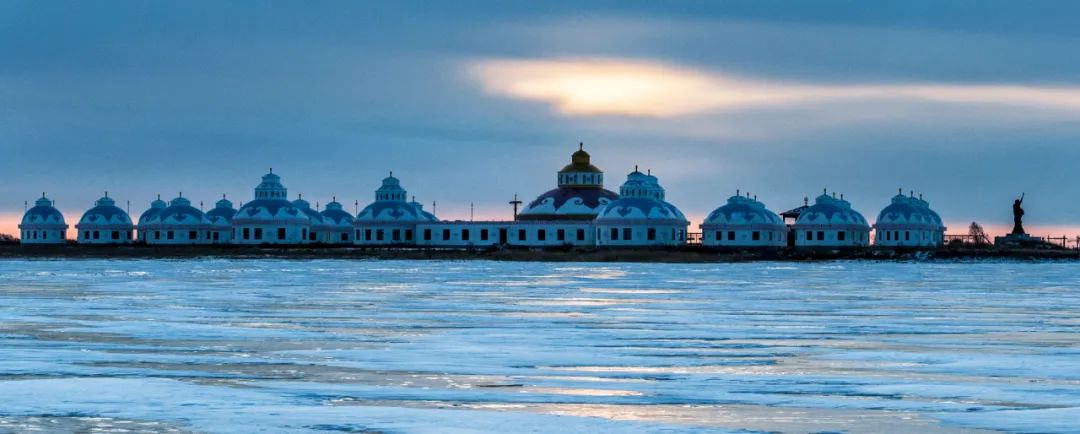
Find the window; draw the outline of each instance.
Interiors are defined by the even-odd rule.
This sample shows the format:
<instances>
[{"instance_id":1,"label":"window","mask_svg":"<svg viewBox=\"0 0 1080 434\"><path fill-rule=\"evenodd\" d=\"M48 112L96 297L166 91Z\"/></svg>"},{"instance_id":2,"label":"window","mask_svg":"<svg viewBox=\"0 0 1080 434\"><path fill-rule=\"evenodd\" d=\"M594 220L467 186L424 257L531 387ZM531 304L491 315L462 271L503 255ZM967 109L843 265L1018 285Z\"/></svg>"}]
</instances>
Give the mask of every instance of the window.
<instances>
[{"instance_id":1,"label":"window","mask_svg":"<svg viewBox=\"0 0 1080 434\"><path fill-rule=\"evenodd\" d=\"M449 240L450 240L450 229L443 229L442 238L444 241Z\"/></svg>"},{"instance_id":2,"label":"window","mask_svg":"<svg viewBox=\"0 0 1080 434\"><path fill-rule=\"evenodd\" d=\"M648 228L647 231L647 240L652 241L656 240L656 228Z\"/></svg>"},{"instance_id":3,"label":"window","mask_svg":"<svg viewBox=\"0 0 1080 434\"><path fill-rule=\"evenodd\" d=\"M462 229L461 232L461 239L464 241L469 241L470 237L470 233L469 229Z\"/></svg>"},{"instance_id":4,"label":"window","mask_svg":"<svg viewBox=\"0 0 1080 434\"><path fill-rule=\"evenodd\" d=\"M623 239L626 240L631 240L632 238L632 232L631 228L623 228Z\"/></svg>"},{"instance_id":5,"label":"window","mask_svg":"<svg viewBox=\"0 0 1080 434\"><path fill-rule=\"evenodd\" d=\"M343 242L347 242L348 240L348 235L350 235L346 232L340 234L340 241Z\"/></svg>"},{"instance_id":6,"label":"window","mask_svg":"<svg viewBox=\"0 0 1080 434\"><path fill-rule=\"evenodd\" d=\"M813 240L813 235L811 231L806 231L806 240L809 241Z\"/></svg>"},{"instance_id":7,"label":"window","mask_svg":"<svg viewBox=\"0 0 1080 434\"><path fill-rule=\"evenodd\" d=\"M722 232L720 231L716 231L715 234L715 240L719 241L722 240Z\"/></svg>"},{"instance_id":8,"label":"window","mask_svg":"<svg viewBox=\"0 0 1080 434\"><path fill-rule=\"evenodd\" d=\"M374 231L376 236L376 241L383 241L385 237L385 233L384 229L378 229Z\"/></svg>"},{"instance_id":9,"label":"window","mask_svg":"<svg viewBox=\"0 0 1080 434\"><path fill-rule=\"evenodd\" d=\"M303 230L302 228L301 239L302 240L304 240L309 238L308 229L304 228Z\"/></svg>"},{"instance_id":10,"label":"window","mask_svg":"<svg viewBox=\"0 0 1080 434\"><path fill-rule=\"evenodd\" d=\"M577 229L577 240L580 241L584 241L585 239L585 229Z\"/></svg>"},{"instance_id":11,"label":"window","mask_svg":"<svg viewBox=\"0 0 1080 434\"><path fill-rule=\"evenodd\" d=\"M84 231L83 234L83 238L85 239L89 239L90 237L90 232L88 231Z\"/></svg>"},{"instance_id":12,"label":"window","mask_svg":"<svg viewBox=\"0 0 1080 434\"><path fill-rule=\"evenodd\" d=\"M277 239L280 240L284 240L286 237L286 229L284 228L278 228L277 231Z\"/></svg>"},{"instance_id":13,"label":"window","mask_svg":"<svg viewBox=\"0 0 1080 434\"><path fill-rule=\"evenodd\" d=\"M156 240L160 240L161 233L159 232L161 231L155 231L154 234L154 239ZM247 237L247 235L245 235L245 240ZM247 230L248 229L245 229L245 234Z\"/></svg>"},{"instance_id":14,"label":"window","mask_svg":"<svg viewBox=\"0 0 1080 434\"><path fill-rule=\"evenodd\" d=\"M519 229L518 233L518 237L519 241L525 241L527 238L527 234L525 229Z\"/></svg>"},{"instance_id":15,"label":"window","mask_svg":"<svg viewBox=\"0 0 1080 434\"><path fill-rule=\"evenodd\" d=\"M404 235L405 241L412 241L413 239L413 230L411 229L407 229L404 231Z\"/></svg>"},{"instance_id":16,"label":"window","mask_svg":"<svg viewBox=\"0 0 1080 434\"><path fill-rule=\"evenodd\" d=\"M261 228L255 228L254 231L254 239L257 240L262 240L263 238L263 229Z\"/></svg>"},{"instance_id":17,"label":"window","mask_svg":"<svg viewBox=\"0 0 1080 434\"><path fill-rule=\"evenodd\" d=\"M480 232L480 239L483 241L487 241L489 238L489 230L487 229L481 229Z\"/></svg>"},{"instance_id":18,"label":"window","mask_svg":"<svg viewBox=\"0 0 1080 434\"><path fill-rule=\"evenodd\" d=\"M432 237L432 230L430 229L424 229L423 236L424 241L431 241Z\"/></svg>"},{"instance_id":19,"label":"window","mask_svg":"<svg viewBox=\"0 0 1080 434\"><path fill-rule=\"evenodd\" d=\"M216 231L212 233L212 237L213 241L219 241L220 239L221 233Z\"/></svg>"},{"instance_id":20,"label":"window","mask_svg":"<svg viewBox=\"0 0 1080 434\"><path fill-rule=\"evenodd\" d=\"M753 231L751 235L752 235L752 240L754 241L758 241L761 239L761 235L759 231Z\"/></svg>"},{"instance_id":21,"label":"window","mask_svg":"<svg viewBox=\"0 0 1080 434\"><path fill-rule=\"evenodd\" d=\"M112 239L115 240L119 240L120 238L120 232L118 231L112 231Z\"/></svg>"},{"instance_id":22,"label":"window","mask_svg":"<svg viewBox=\"0 0 1080 434\"><path fill-rule=\"evenodd\" d=\"M838 231L837 234L837 240L840 241L844 241L846 238L846 232L842 231Z\"/></svg>"},{"instance_id":23,"label":"window","mask_svg":"<svg viewBox=\"0 0 1080 434\"><path fill-rule=\"evenodd\" d=\"M173 240L174 238L174 231L167 231L166 234L166 238L169 240Z\"/></svg>"},{"instance_id":24,"label":"window","mask_svg":"<svg viewBox=\"0 0 1080 434\"><path fill-rule=\"evenodd\" d=\"M188 238L190 240L195 240L198 238L197 233L196 231L189 231Z\"/></svg>"},{"instance_id":25,"label":"window","mask_svg":"<svg viewBox=\"0 0 1080 434\"><path fill-rule=\"evenodd\" d=\"M735 240L735 231L728 231L727 234L727 239L730 241Z\"/></svg>"},{"instance_id":26,"label":"window","mask_svg":"<svg viewBox=\"0 0 1080 434\"><path fill-rule=\"evenodd\" d=\"M905 231L905 241L909 241L910 239L910 231Z\"/></svg>"},{"instance_id":27,"label":"window","mask_svg":"<svg viewBox=\"0 0 1080 434\"><path fill-rule=\"evenodd\" d=\"M546 230L544 229L538 229L537 232L537 240L541 241L545 241L546 239Z\"/></svg>"},{"instance_id":28,"label":"window","mask_svg":"<svg viewBox=\"0 0 1080 434\"><path fill-rule=\"evenodd\" d=\"M393 229L391 235L392 240L395 241L400 241L401 239L401 230L399 229Z\"/></svg>"},{"instance_id":29,"label":"window","mask_svg":"<svg viewBox=\"0 0 1080 434\"><path fill-rule=\"evenodd\" d=\"M817 240L822 241L825 239L825 235L824 231L818 231L817 234Z\"/></svg>"},{"instance_id":30,"label":"window","mask_svg":"<svg viewBox=\"0 0 1080 434\"><path fill-rule=\"evenodd\" d=\"M558 229L557 232L557 240L560 241L565 241L565 230L563 229Z\"/></svg>"},{"instance_id":31,"label":"window","mask_svg":"<svg viewBox=\"0 0 1080 434\"><path fill-rule=\"evenodd\" d=\"M312 231L308 234L309 236L308 237L309 241L316 241L317 239L317 232L313 231Z\"/></svg>"},{"instance_id":32,"label":"window","mask_svg":"<svg viewBox=\"0 0 1080 434\"><path fill-rule=\"evenodd\" d=\"M610 231L610 239L614 241L619 239L618 235L619 235L618 229L616 228L611 228Z\"/></svg>"},{"instance_id":33,"label":"window","mask_svg":"<svg viewBox=\"0 0 1080 434\"><path fill-rule=\"evenodd\" d=\"M770 231L768 234L769 235L768 237L769 241L772 241L774 238L774 233Z\"/></svg>"}]
</instances>

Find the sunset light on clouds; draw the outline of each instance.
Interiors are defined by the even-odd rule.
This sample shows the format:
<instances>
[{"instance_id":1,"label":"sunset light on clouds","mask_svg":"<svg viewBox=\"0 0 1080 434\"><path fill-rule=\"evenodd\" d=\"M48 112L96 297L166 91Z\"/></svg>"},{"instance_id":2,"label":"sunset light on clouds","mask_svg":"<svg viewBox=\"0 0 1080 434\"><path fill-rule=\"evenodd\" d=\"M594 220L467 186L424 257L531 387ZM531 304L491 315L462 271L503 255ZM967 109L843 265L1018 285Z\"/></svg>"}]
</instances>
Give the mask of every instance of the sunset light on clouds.
<instances>
[{"instance_id":1,"label":"sunset light on clouds","mask_svg":"<svg viewBox=\"0 0 1080 434\"><path fill-rule=\"evenodd\" d=\"M1036 108L1063 112L1071 116L1080 116L1080 87L1036 87L1030 86L929 83L907 84L818 84L761 80L705 71L661 62L633 59L601 58L556 58L552 59L492 59L476 61L468 66L469 73L488 93L509 98L548 103L557 113L568 116L634 116L668 118L714 111L729 111L781 105L809 105L862 100L886 101L901 99L972 105L980 104Z\"/></svg>"}]
</instances>

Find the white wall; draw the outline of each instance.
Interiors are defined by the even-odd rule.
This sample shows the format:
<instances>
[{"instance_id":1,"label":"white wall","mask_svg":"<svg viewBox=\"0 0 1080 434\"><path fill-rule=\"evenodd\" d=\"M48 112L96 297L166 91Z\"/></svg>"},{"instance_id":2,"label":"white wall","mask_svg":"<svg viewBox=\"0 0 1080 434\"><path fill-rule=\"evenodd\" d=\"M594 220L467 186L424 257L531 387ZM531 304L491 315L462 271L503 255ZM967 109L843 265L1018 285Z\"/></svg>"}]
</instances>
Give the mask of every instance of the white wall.
<instances>
[{"instance_id":1,"label":"white wall","mask_svg":"<svg viewBox=\"0 0 1080 434\"><path fill-rule=\"evenodd\" d=\"M728 246L735 247L783 247L787 245L787 229L751 229L741 228L737 229L721 227L702 226L702 245L718 247ZM756 231L758 235L758 240L753 239ZM734 240L729 236L732 231L734 235Z\"/></svg>"}]
</instances>

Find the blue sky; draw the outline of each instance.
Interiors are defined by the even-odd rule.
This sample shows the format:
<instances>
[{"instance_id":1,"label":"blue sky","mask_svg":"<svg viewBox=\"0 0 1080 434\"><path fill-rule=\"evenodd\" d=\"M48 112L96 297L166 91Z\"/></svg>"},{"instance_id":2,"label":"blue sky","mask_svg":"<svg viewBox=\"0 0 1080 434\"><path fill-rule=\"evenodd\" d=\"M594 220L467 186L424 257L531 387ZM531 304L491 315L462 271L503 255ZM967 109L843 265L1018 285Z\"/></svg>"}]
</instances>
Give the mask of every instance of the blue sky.
<instances>
[{"instance_id":1,"label":"blue sky","mask_svg":"<svg viewBox=\"0 0 1080 434\"><path fill-rule=\"evenodd\" d=\"M927 1L887 2L650 1L570 2L48 2L7 0L0 2L0 165L0 213L17 217L25 202L46 191L73 221L105 190L138 213L158 194L212 202L222 194L244 202L267 168L273 167L291 191L314 201L370 202L381 178L392 169L420 202L438 201L442 218L467 218L470 201L482 216L510 217L506 201L516 193L528 199L550 188L578 142L583 140L614 191L636 163L660 176L670 199L696 221L738 189L752 192L777 212L788 209L826 188L841 192L872 220L898 188L921 192L957 232L969 221L1006 226L1013 196L1026 191L1029 225L1049 230L1076 224L1080 187L1073 177L1080 157L1080 56L1074 55L1080 39L1080 2Z\"/></svg>"}]
</instances>

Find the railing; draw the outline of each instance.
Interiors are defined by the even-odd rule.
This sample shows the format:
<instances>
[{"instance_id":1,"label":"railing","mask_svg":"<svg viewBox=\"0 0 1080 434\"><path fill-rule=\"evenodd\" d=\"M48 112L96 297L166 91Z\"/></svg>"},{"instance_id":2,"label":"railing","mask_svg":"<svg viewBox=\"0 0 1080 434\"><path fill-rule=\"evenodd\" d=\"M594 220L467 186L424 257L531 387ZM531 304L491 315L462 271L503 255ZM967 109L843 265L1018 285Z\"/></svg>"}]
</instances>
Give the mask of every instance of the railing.
<instances>
[{"instance_id":1,"label":"railing","mask_svg":"<svg viewBox=\"0 0 1080 434\"><path fill-rule=\"evenodd\" d=\"M702 245L703 233L697 232L687 232L687 239L686 243L689 245Z\"/></svg>"},{"instance_id":2,"label":"railing","mask_svg":"<svg viewBox=\"0 0 1080 434\"><path fill-rule=\"evenodd\" d=\"M982 237L964 234L965 235L944 235L943 239L945 246L953 246L960 245L980 247L989 247L993 243L986 237ZM1080 236L1070 237L1064 235L1056 237L1050 235L1043 237L1032 236L1032 238L1038 239L1062 248L1080 250Z\"/></svg>"}]
</instances>

